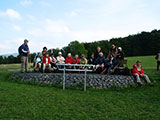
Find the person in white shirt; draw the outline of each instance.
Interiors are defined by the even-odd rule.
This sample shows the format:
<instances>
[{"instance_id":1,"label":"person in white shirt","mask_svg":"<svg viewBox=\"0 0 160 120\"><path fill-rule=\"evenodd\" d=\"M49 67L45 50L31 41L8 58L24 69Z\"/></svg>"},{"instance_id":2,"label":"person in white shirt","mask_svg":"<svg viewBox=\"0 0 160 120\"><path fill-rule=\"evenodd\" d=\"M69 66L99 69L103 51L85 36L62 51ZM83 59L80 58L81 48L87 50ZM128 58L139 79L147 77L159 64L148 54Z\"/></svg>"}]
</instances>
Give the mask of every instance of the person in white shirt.
<instances>
[{"instance_id":1,"label":"person in white shirt","mask_svg":"<svg viewBox=\"0 0 160 120\"><path fill-rule=\"evenodd\" d=\"M66 63L65 62L65 58L62 56L62 52L59 52L57 58L57 63L62 64Z\"/></svg>"}]
</instances>

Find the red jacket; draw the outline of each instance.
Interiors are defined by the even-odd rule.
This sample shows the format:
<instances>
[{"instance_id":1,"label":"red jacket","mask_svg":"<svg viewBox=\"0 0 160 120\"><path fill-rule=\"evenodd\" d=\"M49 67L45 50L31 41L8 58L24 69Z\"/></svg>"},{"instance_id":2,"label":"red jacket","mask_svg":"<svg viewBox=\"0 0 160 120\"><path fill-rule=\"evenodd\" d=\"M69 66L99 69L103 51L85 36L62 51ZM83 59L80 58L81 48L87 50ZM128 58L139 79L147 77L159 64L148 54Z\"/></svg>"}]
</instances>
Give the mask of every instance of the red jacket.
<instances>
[{"instance_id":1,"label":"red jacket","mask_svg":"<svg viewBox=\"0 0 160 120\"><path fill-rule=\"evenodd\" d=\"M79 57L76 61L76 59L73 60L73 64L80 64L80 60Z\"/></svg>"},{"instance_id":2,"label":"red jacket","mask_svg":"<svg viewBox=\"0 0 160 120\"><path fill-rule=\"evenodd\" d=\"M43 56L43 63L46 64L50 64L50 57L48 56L49 57ZM48 63L46 63L46 58L48 58Z\"/></svg>"},{"instance_id":3,"label":"red jacket","mask_svg":"<svg viewBox=\"0 0 160 120\"><path fill-rule=\"evenodd\" d=\"M141 71L138 71L137 66L135 65L133 65L132 74L134 77L137 72L138 75L142 74L143 76L144 72L141 64Z\"/></svg>"},{"instance_id":4,"label":"red jacket","mask_svg":"<svg viewBox=\"0 0 160 120\"><path fill-rule=\"evenodd\" d=\"M65 59L65 63L70 64L74 63L73 62L73 61L72 57L68 57Z\"/></svg>"}]
</instances>

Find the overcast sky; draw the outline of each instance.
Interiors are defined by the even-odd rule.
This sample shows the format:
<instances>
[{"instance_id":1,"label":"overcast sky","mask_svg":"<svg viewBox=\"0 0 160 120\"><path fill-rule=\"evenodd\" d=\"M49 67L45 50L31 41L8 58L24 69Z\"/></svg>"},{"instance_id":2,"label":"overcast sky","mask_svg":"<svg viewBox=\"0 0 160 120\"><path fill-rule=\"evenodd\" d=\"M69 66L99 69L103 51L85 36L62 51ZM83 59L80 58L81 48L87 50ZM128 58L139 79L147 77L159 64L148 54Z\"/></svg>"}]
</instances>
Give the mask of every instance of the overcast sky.
<instances>
[{"instance_id":1,"label":"overcast sky","mask_svg":"<svg viewBox=\"0 0 160 120\"><path fill-rule=\"evenodd\" d=\"M160 0L1 0L0 3L0 54L5 54L18 52L18 48L23 42L25 38L30 39L29 44L31 52L37 52L42 50L43 46L47 46L49 48L60 48L67 45L72 41L77 40L81 42L88 42L101 40L108 39L115 37L122 37L127 36L130 34L135 34L142 31L150 31L154 29L160 29Z\"/></svg>"}]
</instances>

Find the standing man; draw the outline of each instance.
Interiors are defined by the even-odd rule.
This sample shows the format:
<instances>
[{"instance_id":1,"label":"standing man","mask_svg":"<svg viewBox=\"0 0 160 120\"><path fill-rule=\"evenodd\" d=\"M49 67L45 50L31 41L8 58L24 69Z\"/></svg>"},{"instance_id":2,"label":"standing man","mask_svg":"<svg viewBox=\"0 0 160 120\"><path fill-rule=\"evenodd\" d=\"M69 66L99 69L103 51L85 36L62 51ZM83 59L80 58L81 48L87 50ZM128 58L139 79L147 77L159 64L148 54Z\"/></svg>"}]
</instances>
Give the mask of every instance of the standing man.
<instances>
[{"instance_id":1,"label":"standing man","mask_svg":"<svg viewBox=\"0 0 160 120\"><path fill-rule=\"evenodd\" d=\"M117 57L118 51L115 45L113 44L112 43L112 48L110 50L108 54L107 58L108 60L111 55L115 58Z\"/></svg>"},{"instance_id":2,"label":"standing man","mask_svg":"<svg viewBox=\"0 0 160 120\"><path fill-rule=\"evenodd\" d=\"M26 38L24 41L24 44L21 45L19 49L19 52L21 56L21 72L24 73L24 69L25 67L25 72L28 72L28 58L30 51L29 52L28 42L29 42Z\"/></svg>"},{"instance_id":3,"label":"standing man","mask_svg":"<svg viewBox=\"0 0 160 120\"><path fill-rule=\"evenodd\" d=\"M101 48L99 47L97 47L97 50L94 57L96 61L99 56L100 51L101 53Z\"/></svg>"},{"instance_id":4,"label":"standing man","mask_svg":"<svg viewBox=\"0 0 160 120\"><path fill-rule=\"evenodd\" d=\"M160 59L160 50L155 58L157 61L157 71L159 71Z\"/></svg>"}]
</instances>

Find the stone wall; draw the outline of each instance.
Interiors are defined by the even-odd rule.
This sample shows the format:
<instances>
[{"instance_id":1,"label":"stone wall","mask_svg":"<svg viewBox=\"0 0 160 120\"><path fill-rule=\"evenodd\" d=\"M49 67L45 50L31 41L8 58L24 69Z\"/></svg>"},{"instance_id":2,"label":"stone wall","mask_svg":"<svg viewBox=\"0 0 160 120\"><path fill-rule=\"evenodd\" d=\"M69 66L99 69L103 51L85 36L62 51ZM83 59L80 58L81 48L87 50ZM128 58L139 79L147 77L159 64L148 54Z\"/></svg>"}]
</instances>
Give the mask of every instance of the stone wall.
<instances>
[{"instance_id":1,"label":"stone wall","mask_svg":"<svg viewBox=\"0 0 160 120\"><path fill-rule=\"evenodd\" d=\"M91 74L87 74L87 86L89 86L93 88L109 88L115 86L126 86L135 84L135 81L133 77L132 76L116 75L107 75ZM17 78L17 76L21 80L25 82L29 82L30 81L41 83L53 85L58 84L62 84L63 78L63 74L61 73L27 73L13 73L12 76L13 78ZM84 74L77 74L73 73L71 74L66 74L66 85L69 86L73 86L80 85L84 83Z\"/></svg>"}]
</instances>

